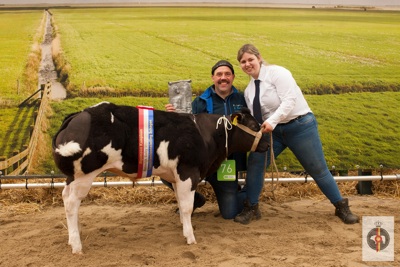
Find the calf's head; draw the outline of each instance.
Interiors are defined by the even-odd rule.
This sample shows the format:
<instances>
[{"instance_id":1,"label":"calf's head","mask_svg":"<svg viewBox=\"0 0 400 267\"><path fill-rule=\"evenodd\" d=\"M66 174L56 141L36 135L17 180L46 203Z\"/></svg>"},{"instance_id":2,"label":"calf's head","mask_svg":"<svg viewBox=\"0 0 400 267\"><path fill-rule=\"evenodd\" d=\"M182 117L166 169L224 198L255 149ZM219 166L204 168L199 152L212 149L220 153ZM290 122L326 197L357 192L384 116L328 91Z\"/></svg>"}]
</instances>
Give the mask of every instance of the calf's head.
<instances>
[{"instance_id":1,"label":"calf's head","mask_svg":"<svg viewBox=\"0 0 400 267\"><path fill-rule=\"evenodd\" d=\"M231 137L231 143L229 150L232 152L243 152L250 151L263 152L267 151L269 145L267 135L262 134L260 125L257 121L251 114L249 108L242 108L240 112L234 113L231 117L233 127L234 125L233 131Z\"/></svg>"}]
</instances>

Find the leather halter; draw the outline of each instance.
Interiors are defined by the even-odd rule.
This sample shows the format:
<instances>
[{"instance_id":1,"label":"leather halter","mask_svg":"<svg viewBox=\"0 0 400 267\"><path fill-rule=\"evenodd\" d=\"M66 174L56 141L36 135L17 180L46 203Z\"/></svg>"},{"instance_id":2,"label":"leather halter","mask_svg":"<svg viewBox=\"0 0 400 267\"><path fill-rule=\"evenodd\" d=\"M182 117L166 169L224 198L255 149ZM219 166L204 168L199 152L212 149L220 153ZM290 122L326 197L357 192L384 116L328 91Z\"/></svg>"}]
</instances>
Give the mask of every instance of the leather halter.
<instances>
[{"instance_id":1,"label":"leather halter","mask_svg":"<svg viewBox=\"0 0 400 267\"><path fill-rule=\"evenodd\" d=\"M262 136L262 129L259 129L261 130L257 132L252 130L246 126L243 125L239 123L238 123L234 126L236 126L240 129L251 135L255 137L251 150L251 152L253 152L255 151Z\"/></svg>"}]
</instances>

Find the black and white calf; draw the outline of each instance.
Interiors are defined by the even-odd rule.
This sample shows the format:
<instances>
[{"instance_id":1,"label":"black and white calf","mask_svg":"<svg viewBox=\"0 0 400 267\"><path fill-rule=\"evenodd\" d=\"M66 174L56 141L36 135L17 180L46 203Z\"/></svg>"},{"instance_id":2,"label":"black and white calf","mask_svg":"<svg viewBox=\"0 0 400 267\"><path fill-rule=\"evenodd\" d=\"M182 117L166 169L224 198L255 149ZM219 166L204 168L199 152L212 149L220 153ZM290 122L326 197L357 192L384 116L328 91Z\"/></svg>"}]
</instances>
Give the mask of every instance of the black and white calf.
<instances>
[{"instance_id":1,"label":"black and white calf","mask_svg":"<svg viewBox=\"0 0 400 267\"><path fill-rule=\"evenodd\" d=\"M266 138L261 137L260 127L256 120L252 117L248 109L244 108L238 113L233 114L230 119L213 114L202 114L194 115L154 110L154 150L152 174L159 176L173 183L180 212L180 219L183 226L183 234L188 244L196 243L191 222L191 216L196 186L202 179L216 171L222 162L228 155L234 152L246 152L252 150L263 152L267 151L268 145ZM81 201L88 193L94 179L100 173L107 170L123 176L129 177L133 181L137 179L138 167L138 109L130 106L119 106L105 101L82 111L67 116L53 139L53 154L56 165L67 177L67 183L62 193L68 225L69 241L73 253L82 253L82 246L78 226L78 212Z\"/></svg>"}]
</instances>

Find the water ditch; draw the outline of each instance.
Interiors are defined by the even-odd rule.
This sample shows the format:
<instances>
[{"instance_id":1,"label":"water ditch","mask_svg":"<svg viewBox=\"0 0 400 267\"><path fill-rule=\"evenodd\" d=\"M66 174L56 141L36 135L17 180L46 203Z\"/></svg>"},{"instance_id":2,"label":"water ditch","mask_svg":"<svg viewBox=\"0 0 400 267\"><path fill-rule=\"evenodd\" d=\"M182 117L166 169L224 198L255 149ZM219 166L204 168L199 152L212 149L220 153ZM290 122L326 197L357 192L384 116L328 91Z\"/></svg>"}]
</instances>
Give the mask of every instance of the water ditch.
<instances>
[{"instance_id":1,"label":"water ditch","mask_svg":"<svg viewBox=\"0 0 400 267\"><path fill-rule=\"evenodd\" d=\"M59 82L56 80L58 79L56 70L52 56L53 26L52 28L51 20L52 14L46 10L46 24L45 28L44 39L41 45L42 59L40 65L38 74L39 78L39 84L51 83L51 87L50 98L53 99L65 99L67 95L65 87Z\"/></svg>"}]
</instances>

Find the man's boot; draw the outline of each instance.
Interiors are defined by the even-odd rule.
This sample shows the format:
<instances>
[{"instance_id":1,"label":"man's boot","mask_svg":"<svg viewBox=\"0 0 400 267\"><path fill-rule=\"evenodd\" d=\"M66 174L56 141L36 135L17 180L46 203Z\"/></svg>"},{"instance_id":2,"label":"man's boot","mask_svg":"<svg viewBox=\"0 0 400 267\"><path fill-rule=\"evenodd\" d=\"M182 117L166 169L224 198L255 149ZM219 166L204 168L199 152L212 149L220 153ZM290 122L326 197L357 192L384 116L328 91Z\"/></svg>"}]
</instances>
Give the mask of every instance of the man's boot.
<instances>
[{"instance_id":1,"label":"man's boot","mask_svg":"<svg viewBox=\"0 0 400 267\"><path fill-rule=\"evenodd\" d=\"M359 221L359 217L351 212L348 204L348 200L347 198L343 198L343 199L335 203L334 206L336 207L335 214L337 216L345 223L347 224L351 224L358 223Z\"/></svg>"},{"instance_id":2,"label":"man's boot","mask_svg":"<svg viewBox=\"0 0 400 267\"><path fill-rule=\"evenodd\" d=\"M258 220L261 218L261 212L260 212L258 203L254 205L251 206L249 202L246 200L244 204L244 208L241 213L237 215L234 219L235 222L238 222L242 224L249 224L253 219Z\"/></svg>"}]
</instances>

